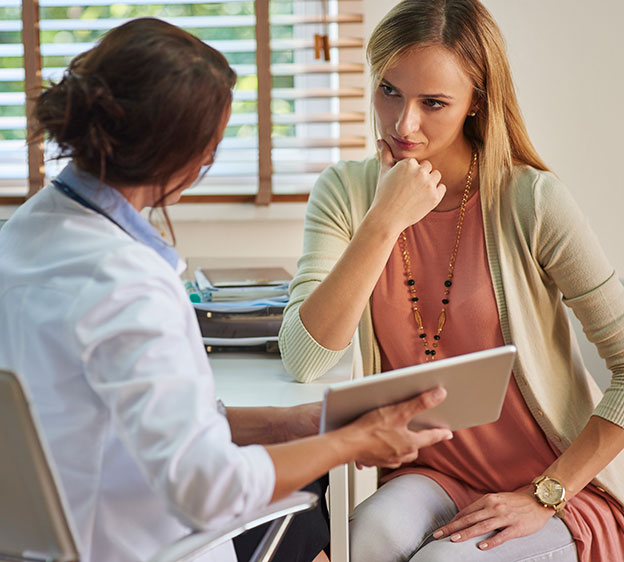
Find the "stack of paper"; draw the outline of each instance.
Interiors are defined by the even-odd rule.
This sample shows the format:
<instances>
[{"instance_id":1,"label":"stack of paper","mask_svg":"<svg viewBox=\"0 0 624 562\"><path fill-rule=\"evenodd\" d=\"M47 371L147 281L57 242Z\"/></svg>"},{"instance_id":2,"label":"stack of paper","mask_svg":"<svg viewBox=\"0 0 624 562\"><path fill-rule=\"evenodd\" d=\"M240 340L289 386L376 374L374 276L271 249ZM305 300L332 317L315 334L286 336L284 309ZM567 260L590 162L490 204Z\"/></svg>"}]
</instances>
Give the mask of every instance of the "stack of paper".
<instances>
[{"instance_id":1,"label":"stack of paper","mask_svg":"<svg viewBox=\"0 0 624 562\"><path fill-rule=\"evenodd\" d=\"M283 315L284 308L288 302L288 286L291 276L283 268L266 268L214 269L200 268L195 271L195 282L186 282L185 286L196 311L203 339L208 351L224 351L232 349L263 350L277 352L277 338Z\"/></svg>"},{"instance_id":2,"label":"stack of paper","mask_svg":"<svg viewBox=\"0 0 624 562\"><path fill-rule=\"evenodd\" d=\"M262 299L271 299L288 296L288 284L292 277L282 268L269 268L211 269L201 268L196 270L195 275L196 284L202 295L203 299L210 302L229 301L248 301Z\"/></svg>"}]
</instances>

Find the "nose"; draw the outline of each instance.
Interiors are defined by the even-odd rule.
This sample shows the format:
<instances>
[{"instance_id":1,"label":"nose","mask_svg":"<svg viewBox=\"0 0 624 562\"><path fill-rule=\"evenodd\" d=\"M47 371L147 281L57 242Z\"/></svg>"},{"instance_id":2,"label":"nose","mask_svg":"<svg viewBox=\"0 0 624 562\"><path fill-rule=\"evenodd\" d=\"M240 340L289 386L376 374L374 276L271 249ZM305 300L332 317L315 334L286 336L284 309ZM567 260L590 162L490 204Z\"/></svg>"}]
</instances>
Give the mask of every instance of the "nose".
<instances>
[{"instance_id":1,"label":"nose","mask_svg":"<svg viewBox=\"0 0 624 562\"><path fill-rule=\"evenodd\" d=\"M395 126L396 132L400 137L407 138L414 132L419 130L421 119L421 113L416 103L409 102L405 102L400 110Z\"/></svg>"}]
</instances>

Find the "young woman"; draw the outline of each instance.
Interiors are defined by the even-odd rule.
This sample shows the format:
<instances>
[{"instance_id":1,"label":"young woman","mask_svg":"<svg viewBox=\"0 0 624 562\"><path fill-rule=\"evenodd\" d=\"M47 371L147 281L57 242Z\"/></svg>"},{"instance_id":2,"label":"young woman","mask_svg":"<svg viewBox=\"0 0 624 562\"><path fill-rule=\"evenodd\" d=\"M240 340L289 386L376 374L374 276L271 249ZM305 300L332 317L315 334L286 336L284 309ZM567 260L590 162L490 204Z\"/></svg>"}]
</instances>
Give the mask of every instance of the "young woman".
<instances>
[{"instance_id":1,"label":"young woman","mask_svg":"<svg viewBox=\"0 0 624 562\"><path fill-rule=\"evenodd\" d=\"M500 30L479 0L404 0L375 28L367 49L372 72L374 116L378 137L378 157L335 165L321 176L311 195L306 218L304 248L279 340L284 364L297 379L307 382L323 374L341 355L358 328L365 375L513 342L519 354L499 422L457 432L453 441L424 450L416 461L383 478L381 489L354 511L351 530L353 561L514 560L610 561L624 558L624 456L616 458L624 446L624 290L567 189L547 169L530 142L520 114ZM561 299L572 308L614 375L603 397L583 366Z\"/></svg>"},{"instance_id":2,"label":"young woman","mask_svg":"<svg viewBox=\"0 0 624 562\"><path fill-rule=\"evenodd\" d=\"M28 388L60 476L79 536L84 560L119 562L144 561L164 545L196 528L217 528L237 515L251 512L323 475L331 467L355 459L392 466L416 458L418 448L449 437L449 431L410 432L406 426L413 412L440 402L445 391L428 393L397 406L373 412L334 433L305 437L318 432L318 407L229 409L218 408L210 369L194 314L178 276L182 264L175 252L139 212L146 207L157 207L177 201L182 190L195 180L203 166L210 166L229 117L235 75L222 55L188 33L157 19L137 19L111 31L92 49L73 60L61 81L40 94L36 114L42 129L72 161L53 182L18 209L0 233L0 366L19 372ZM224 562L237 560L229 543L202 559ZM302 560L286 552L281 560Z\"/></svg>"}]
</instances>

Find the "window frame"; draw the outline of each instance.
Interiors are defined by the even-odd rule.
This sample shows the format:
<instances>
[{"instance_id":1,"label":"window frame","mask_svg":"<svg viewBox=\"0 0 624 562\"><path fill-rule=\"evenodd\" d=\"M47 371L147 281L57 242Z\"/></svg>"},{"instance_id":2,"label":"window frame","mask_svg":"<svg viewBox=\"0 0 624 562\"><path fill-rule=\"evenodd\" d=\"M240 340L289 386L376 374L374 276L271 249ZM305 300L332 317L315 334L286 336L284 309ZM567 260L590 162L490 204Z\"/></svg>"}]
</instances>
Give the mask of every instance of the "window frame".
<instances>
[{"instance_id":1,"label":"window frame","mask_svg":"<svg viewBox=\"0 0 624 562\"><path fill-rule=\"evenodd\" d=\"M258 161L257 188L256 192L241 194L229 193L181 194L180 203L252 203L256 205L267 205L273 202L296 203L307 202L309 195L309 191L286 193L275 193L273 187L274 178L272 133L273 123L271 110L272 88L269 0L255 0L256 18L255 26L256 34L256 63L258 82L257 97L258 111ZM34 103L32 94L41 91L43 83L41 73L42 64L39 21L39 0L22 0L22 40L24 47L24 66L26 102L25 108L28 138L30 138L34 121L32 117ZM43 142L27 143L27 195L0 195L0 205L18 205L22 203L44 186L45 178L44 149ZM364 154L366 143L364 130L354 146ZM358 99L366 100L365 87L361 87L362 92ZM339 133L337 137L337 150L342 151L339 141L343 135ZM360 17L359 24L363 24L363 9L357 11ZM361 122L364 129L366 120L365 112L361 112L364 116ZM338 129L342 129L342 123L334 121ZM362 64L362 80L364 80L364 65ZM353 5L352 1L346 0L345 4ZM337 72L339 81L342 73ZM354 149L347 146L352 154ZM334 0L338 6L340 0ZM338 99L341 107L343 101ZM352 134L348 138L356 138Z\"/></svg>"}]
</instances>

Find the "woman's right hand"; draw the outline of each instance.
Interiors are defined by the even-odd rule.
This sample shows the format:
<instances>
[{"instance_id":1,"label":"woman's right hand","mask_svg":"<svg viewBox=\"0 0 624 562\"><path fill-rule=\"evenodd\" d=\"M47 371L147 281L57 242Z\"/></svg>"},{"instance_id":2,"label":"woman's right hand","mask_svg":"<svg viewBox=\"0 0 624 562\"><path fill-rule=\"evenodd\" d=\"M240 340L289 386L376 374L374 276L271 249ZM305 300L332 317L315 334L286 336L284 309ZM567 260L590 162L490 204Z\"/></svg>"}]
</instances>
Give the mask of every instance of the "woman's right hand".
<instances>
[{"instance_id":1,"label":"woman's right hand","mask_svg":"<svg viewBox=\"0 0 624 562\"><path fill-rule=\"evenodd\" d=\"M430 162L425 160L419 163L416 159L408 158L395 162L394 158L389 146L384 140L380 139L377 143L380 156L380 167L376 193L369 214L378 214L383 221L391 221L398 232L418 222L439 204L446 192L446 186L441 183L441 175L439 171L434 170Z\"/></svg>"},{"instance_id":2,"label":"woman's right hand","mask_svg":"<svg viewBox=\"0 0 624 562\"><path fill-rule=\"evenodd\" d=\"M453 437L449 429L431 429L415 431L408 429L408 425L417 413L434 407L446 398L446 391L439 387L406 401L374 410L362 416L344 429L349 431L349 440L356 440L356 464L363 466L380 466L396 468L405 463L413 462L418 457L419 449Z\"/></svg>"}]
</instances>

